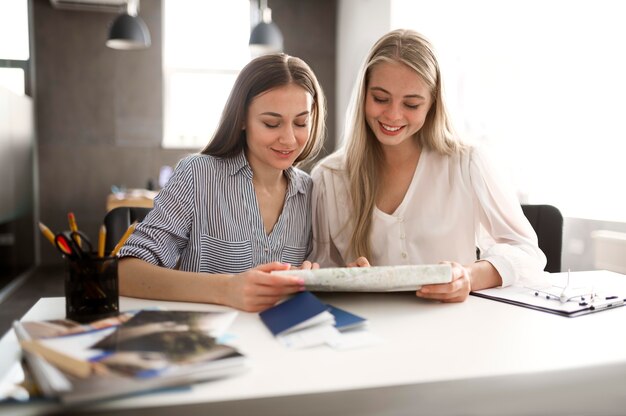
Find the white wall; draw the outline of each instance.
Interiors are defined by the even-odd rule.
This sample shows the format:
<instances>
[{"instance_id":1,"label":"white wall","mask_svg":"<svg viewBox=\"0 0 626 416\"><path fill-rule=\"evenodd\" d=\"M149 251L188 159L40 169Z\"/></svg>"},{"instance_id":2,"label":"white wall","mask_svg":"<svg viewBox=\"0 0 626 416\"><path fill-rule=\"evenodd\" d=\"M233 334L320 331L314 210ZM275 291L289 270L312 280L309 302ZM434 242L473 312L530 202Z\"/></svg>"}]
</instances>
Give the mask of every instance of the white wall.
<instances>
[{"instance_id":1,"label":"white wall","mask_svg":"<svg viewBox=\"0 0 626 416\"><path fill-rule=\"evenodd\" d=\"M367 53L376 40L390 30L391 0L339 0L337 42L337 72L336 91L337 96L336 115L336 139L337 147L341 143L346 110L349 102L354 82L359 68Z\"/></svg>"}]
</instances>

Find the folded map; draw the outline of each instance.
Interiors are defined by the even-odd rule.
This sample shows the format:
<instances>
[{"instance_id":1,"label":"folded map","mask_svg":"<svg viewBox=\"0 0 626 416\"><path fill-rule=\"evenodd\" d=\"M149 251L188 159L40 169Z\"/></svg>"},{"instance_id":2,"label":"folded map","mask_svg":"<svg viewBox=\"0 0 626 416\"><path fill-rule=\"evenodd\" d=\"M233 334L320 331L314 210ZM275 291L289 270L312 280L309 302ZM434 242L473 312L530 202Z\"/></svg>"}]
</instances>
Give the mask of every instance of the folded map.
<instances>
[{"instance_id":1,"label":"folded map","mask_svg":"<svg viewBox=\"0 0 626 416\"><path fill-rule=\"evenodd\" d=\"M295 276L304 279L307 290L316 291L344 291L367 292L416 291L423 285L430 284L447 283L452 280L451 266L447 264L437 264L435 265L414 265L359 267L327 268L304 270L295 270L275 271L271 273L282 275Z\"/></svg>"}]
</instances>

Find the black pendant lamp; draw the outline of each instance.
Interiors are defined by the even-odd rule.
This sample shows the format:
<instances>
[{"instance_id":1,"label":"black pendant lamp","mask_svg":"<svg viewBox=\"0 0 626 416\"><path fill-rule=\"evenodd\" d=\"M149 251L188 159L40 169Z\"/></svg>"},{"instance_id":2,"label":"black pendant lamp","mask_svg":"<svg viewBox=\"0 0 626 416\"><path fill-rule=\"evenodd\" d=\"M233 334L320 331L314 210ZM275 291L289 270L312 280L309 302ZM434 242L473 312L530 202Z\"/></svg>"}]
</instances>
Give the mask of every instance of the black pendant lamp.
<instances>
[{"instance_id":1,"label":"black pendant lamp","mask_svg":"<svg viewBox=\"0 0 626 416\"><path fill-rule=\"evenodd\" d=\"M120 15L114 20L110 28L108 39L105 44L110 48L122 50L128 50L148 48L151 44L151 39L149 31L145 23L137 14L139 6L139 0L129 0L127 4L127 12Z\"/></svg>"},{"instance_id":2,"label":"black pendant lamp","mask_svg":"<svg viewBox=\"0 0 626 416\"><path fill-rule=\"evenodd\" d=\"M260 0L260 10L261 20L254 28L251 33L249 43L250 48L253 55L258 56L266 54L281 52L283 51L283 36L280 30L276 24L272 22L271 13L271 9L267 7L267 0Z\"/></svg>"}]
</instances>

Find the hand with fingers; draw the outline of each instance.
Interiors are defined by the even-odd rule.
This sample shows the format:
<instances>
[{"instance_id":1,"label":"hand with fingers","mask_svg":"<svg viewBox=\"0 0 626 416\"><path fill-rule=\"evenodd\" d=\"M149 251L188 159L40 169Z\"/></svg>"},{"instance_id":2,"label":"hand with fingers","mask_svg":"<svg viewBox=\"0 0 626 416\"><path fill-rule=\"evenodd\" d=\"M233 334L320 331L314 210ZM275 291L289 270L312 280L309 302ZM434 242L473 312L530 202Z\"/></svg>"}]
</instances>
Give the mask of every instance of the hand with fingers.
<instances>
[{"instance_id":1,"label":"hand with fingers","mask_svg":"<svg viewBox=\"0 0 626 416\"><path fill-rule=\"evenodd\" d=\"M367 258L366 258L362 256L360 257L359 257L354 261L345 265L348 267L369 267L371 266Z\"/></svg>"},{"instance_id":2,"label":"hand with fingers","mask_svg":"<svg viewBox=\"0 0 626 416\"><path fill-rule=\"evenodd\" d=\"M458 263L445 261L441 263L450 264L452 269L452 280L450 283L426 285L422 286L416 293L416 296L423 298L437 300L447 303L456 302L462 302L466 300L471 290L471 273L470 269Z\"/></svg>"},{"instance_id":3,"label":"hand with fingers","mask_svg":"<svg viewBox=\"0 0 626 416\"><path fill-rule=\"evenodd\" d=\"M258 312L273 306L277 302L288 295L304 290L304 282L302 279L290 276L280 276L271 274L271 271L278 270L286 270L290 269L290 265L284 263L275 262L261 265L245 272L234 275L230 280L228 286L228 304L238 309L249 312Z\"/></svg>"}]
</instances>

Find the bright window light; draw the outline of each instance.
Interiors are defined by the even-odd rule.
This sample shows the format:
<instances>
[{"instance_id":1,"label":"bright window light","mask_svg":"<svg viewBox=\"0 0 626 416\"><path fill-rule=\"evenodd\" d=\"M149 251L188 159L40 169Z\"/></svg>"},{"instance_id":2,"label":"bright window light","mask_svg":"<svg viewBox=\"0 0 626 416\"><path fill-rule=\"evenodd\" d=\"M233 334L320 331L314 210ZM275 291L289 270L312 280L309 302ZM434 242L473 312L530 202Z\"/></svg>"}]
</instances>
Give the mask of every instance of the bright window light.
<instances>
[{"instance_id":1,"label":"bright window light","mask_svg":"<svg viewBox=\"0 0 626 416\"><path fill-rule=\"evenodd\" d=\"M622 2L607 0L472 0L392 0L392 28L408 27L417 30L432 41L440 59L446 96L455 126L461 135L469 139L488 142L497 151L502 166L507 166L523 202L554 204L565 216L610 221L626 222L626 179L623 156L626 151L626 131L623 120L626 113L626 60L623 53L626 34Z\"/></svg>"},{"instance_id":2,"label":"bright window light","mask_svg":"<svg viewBox=\"0 0 626 416\"><path fill-rule=\"evenodd\" d=\"M164 10L163 17L164 24L163 37L164 91L164 129L163 146L167 148L186 148L198 150L204 147L210 139L216 127L228 95L238 73L250 60L250 52L248 44L250 29L250 0L230 0L226 2L215 0L164 0L163 5Z\"/></svg>"},{"instance_id":3,"label":"bright window light","mask_svg":"<svg viewBox=\"0 0 626 416\"><path fill-rule=\"evenodd\" d=\"M0 26L0 59L25 61L29 59L28 15L28 0L1 1Z\"/></svg>"},{"instance_id":4,"label":"bright window light","mask_svg":"<svg viewBox=\"0 0 626 416\"><path fill-rule=\"evenodd\" d=\"M18 95L25 95L25 76L24 71L20 68L4 68L0 67L0 87L4 87Z\"/></svg>"}]
</instances>

